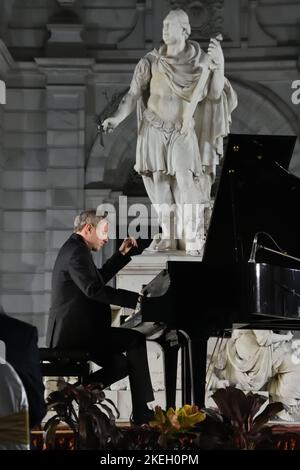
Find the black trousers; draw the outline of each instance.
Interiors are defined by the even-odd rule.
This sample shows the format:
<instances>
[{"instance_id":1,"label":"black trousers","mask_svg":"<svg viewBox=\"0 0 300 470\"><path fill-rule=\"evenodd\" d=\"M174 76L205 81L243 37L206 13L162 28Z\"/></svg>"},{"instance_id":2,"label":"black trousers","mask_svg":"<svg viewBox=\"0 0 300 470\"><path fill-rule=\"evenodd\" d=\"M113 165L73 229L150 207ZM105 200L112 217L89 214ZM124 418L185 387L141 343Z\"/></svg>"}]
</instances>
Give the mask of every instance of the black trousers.
<instances>
[{"instance_id":1,"label":"black trousers","mask_svg":"<svg viewBox=\"0 0 300 470\"><path fill-rule=\"evenodd\" d=\"M102 383L105 388L117 381L129 376L132 400L133 416L142 413L146 408L146 403L154 400L147 355L146 342L145 336L141 333L130 329L110 327L103 331L100 339L92 345L89 346L92 361L103 368L89 376L89 381Z\"/></svg>"}]
</instances>

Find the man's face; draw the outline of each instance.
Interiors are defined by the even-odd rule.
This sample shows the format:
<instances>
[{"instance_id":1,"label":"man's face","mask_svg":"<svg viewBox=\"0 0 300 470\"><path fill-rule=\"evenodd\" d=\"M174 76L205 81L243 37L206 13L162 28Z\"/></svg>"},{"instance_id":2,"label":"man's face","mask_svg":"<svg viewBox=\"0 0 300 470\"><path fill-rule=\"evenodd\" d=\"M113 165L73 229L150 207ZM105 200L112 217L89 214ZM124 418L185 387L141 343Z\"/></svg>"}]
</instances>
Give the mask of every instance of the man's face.
<instances>
[{"instance_id":1,"label":"man's face","mask_svg":"<svg viewBox=\"0 0 300 470\"><path fill-rule=\"evenodd\" d=\"M108 223L106 219L101 219L98 223L96 228L94 227L93 226L90 234L90 238L89 242L92 250L94 251L98 251L107 243L109 238L108 237L109 227Z\"/></svg>"},{"instance_id":2,"label":"man's face","mask_svg":"<svg viewBox=\"0 0 300 470\"><path fill-rule=\"evenodd\" d=\"M180 24L176 16L168 14L163 23L163 41L164 41L166 45L171 45L175 44L179 42L184 38L185 40L185 33L183 28Z\"/></svg>"}]
</instances>

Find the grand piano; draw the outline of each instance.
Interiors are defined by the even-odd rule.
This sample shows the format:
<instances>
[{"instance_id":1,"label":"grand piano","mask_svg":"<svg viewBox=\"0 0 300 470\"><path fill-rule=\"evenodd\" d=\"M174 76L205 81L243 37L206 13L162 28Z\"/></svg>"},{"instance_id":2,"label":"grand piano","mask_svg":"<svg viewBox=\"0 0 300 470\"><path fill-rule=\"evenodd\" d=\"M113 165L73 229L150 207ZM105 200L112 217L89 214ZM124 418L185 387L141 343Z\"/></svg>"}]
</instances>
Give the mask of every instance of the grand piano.
<instances>
[{"instance_id":1,"label":"grand piano","mask_svg":"<svg viewBox=\"0 0 300 470\"><path fill-rule=\"evenodd\" d=\"M157 339L165 350L166 407L175 405L177 355L178 347L183 346L183 403L193 403L203 407L205 398L207 340L212 335L222 335L233 328L241 328L283 330L295 330L300 328L300 235L298 218L300 206L300 180L288 170L296 138L291 136L237 135L232 134L228 136L227 145L202 261L169 261L166 268L144 288L145 297L139 311L123 326L143 329L151 335L155 331L163 332ZM174 348L168 339L175 330L179 339Z\"/></svg>"}]
</instances>

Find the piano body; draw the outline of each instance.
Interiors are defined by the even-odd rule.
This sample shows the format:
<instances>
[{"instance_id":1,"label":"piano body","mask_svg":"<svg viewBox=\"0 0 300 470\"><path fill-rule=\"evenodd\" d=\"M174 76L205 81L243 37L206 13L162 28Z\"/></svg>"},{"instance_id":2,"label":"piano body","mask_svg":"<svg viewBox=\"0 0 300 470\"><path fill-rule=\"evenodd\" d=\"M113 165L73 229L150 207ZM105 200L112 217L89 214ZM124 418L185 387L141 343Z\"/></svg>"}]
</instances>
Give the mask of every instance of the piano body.
<instances>
[{"instance_id":1,"label":"piano body","mask_svg":"<svg viewBox=\"0 0 300 470\"><path fill-rule=\"evenodd\" d=\"M183 357L183 403L191 402L203 407L205 396L205 386L207 339L212 335L217 335L236 326L254 329L291 330L300 329L300 235L298 220L300 205L300 180L287 170L295 142L295 137L238 135L230 134L202 261L169 261L166 268L145 287L145 298L137 315L126 323L125 327L150 326L166 331L177 330L185 345ZM165 371L167 407L175 405L177 356L178 348L172 348L164 341L165 335L157 340L164 347L166 356Z\"/></svg>"}]
</instances>

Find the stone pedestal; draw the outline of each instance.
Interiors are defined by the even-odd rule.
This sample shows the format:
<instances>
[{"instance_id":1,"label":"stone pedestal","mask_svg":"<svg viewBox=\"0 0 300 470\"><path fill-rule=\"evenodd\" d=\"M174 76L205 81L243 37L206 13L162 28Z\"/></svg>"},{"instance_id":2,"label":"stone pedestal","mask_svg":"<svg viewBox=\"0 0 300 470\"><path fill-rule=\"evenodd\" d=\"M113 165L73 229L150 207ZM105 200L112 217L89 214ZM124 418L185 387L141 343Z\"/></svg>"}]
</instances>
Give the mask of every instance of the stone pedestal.
<instances>
[{"instance_id":1,"label":"stone pedestal","mask_svg":"<svg viewBox=\"0 0 300 470\"><path fill-rule=\"evenodd\" d=\"M133 257L131 262L117 274L117 288L122 288L135 291L136 292L140 292L142 286L149 283L159 272L167 267L167 261L201 261L201 257L197 257L187 256L184 251L153 252L144 251L141 255Z\"/></svg>"}]
</instances>

